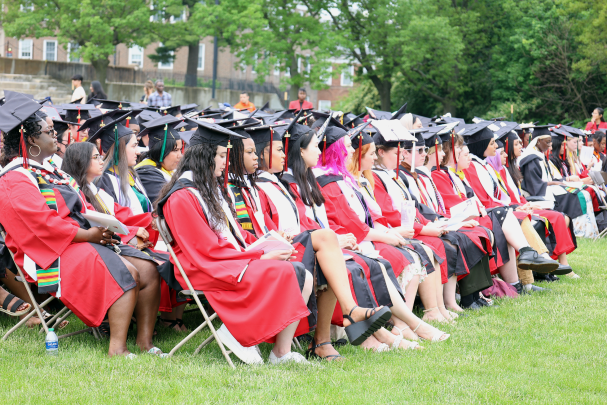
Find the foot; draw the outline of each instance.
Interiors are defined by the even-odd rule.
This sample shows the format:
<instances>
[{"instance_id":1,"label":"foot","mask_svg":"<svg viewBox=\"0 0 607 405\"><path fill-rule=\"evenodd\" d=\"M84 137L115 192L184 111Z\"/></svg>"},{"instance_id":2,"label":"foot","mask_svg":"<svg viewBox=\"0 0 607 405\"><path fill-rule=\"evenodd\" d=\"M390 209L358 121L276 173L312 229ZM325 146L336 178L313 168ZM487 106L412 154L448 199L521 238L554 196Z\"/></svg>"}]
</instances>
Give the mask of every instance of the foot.
<instances>
[{"instance_id":1,"label":"foot","mask_svg":"<svg viewBox=\"0 0 607 405\"><path fill-rule=\"evenodd\" d=\"M373 335L369 337L359 346L366 350L371 350L375 352L379 347L383 343L379 342Z\"/></svg>"},{"instance_id":2,"label":"foot","mask_svg":"<svg viewBox=\"0 0 607 405\"><path fill-rule=\"evenodd\" d=\"M569 278L573 279L577 279L581 278L581 277L572 271L573 272L571 272L565 275Z\"/></svg>"},{"instance_id":3,"label":"foot","mask_svg":"<svg viewBox=\"0 0 607 405\"><path fill-rule=\"evenodd\" d=\"M349 316L356 322L359 322L367 319L379 310L383 308L383 306L371 309L369 308L356 307ZM346 316L351 312L351 308L344 312L343 326L344 328L351 325L352 323Z\"/></svg>"},{"instance_id":4,"label":"foot","mask_svg":"<svg viewBox=\"0 0 607 405\"><path fill-rule=\"evenodd\" d=\"M13 295L8 292L2 288L0 288L0 303L2 307L9 315L16 316L20 316L27 312L31 308L30 304L26 302L22 302L18 307L14 308L13 307L19 300L20 302L20 298ZM7 302L7 297L11 297L12 296L11 300Z\"/></svg>"},{"instance_id":5,"label":"foot","mask_svg":"<svg viewBox=\"0 0 607 405\"><path fill-rule=\"evenodd\" d=\"M474 311L479 310L483 307L480 305L475 301L474 301L468 306L463 306L464 309L468 310L472 310Z\"/></svg>"},{"instance_id":6,"label":"foot","mask_svg":"<svg viewBox=\"0 0 607 405\"><path fill-rule=\"evenodd\" d=\"M159 317L159 321L166 327L174 330L178 332L182 332L187 331L187 329L180 320L174 319L166 319L162 317Z\"/></svg>"},{"instance_id":7,"label":"foot","mask_svg":"<svg viewBox=\"0 0 607 405\"><path fill-rule=\"evenodd\" d=\"M465 310L458 305L456 304L445 304L446 307L448 311L458 313L463 313L464 311Z\"/></svg>"},{"instance_id":8,"label":"foot","mask_svg":"<svg viewBox=\"0 0 607 405\"><path fill-rule=\"evenodd\" d=\"M277 357L272 350L268 360L270 364L293 363L297 363L307 365L312 364L304 358L304 356L299 353L295 352L289 352L281 357Z\"/></svg>"},{"instance_id":9,"label":"foot","mask_svg":"<svg viewBox=\"0 0 607 405\"><path fill-rule=\"evenodd\" d=\"M146 351L148 352L145 353L157 356L161 358L168 358L170 354L162 352L162 350L157 347L153 347Z\"/></svg>"},{"instance_id":10,"label":"foot","mask_svg":"<svg viewBox=\"0 0 607 405\"><path fill-rule=\"evenodd\" d=\"M393 326L391 333L395 335L400 336L399 335L408 340L415 341L419 340L419 339L418 335L414 333L408 325L404 324L403 326Z\"/></svg>"},{"instance_id":11,"label":"foot","mask_svg":"<svg viewBox=\"0 0 607 405\"><path fill-rule=\"evenodd\" d=\"M312 347L317 344L314 339L308 346L308 352L312 357L314 352L320 359L328 361L343 361L345 358L340 355L335 349L332 345L330 341L326 342L329 344L319 345L312 352Z\"/></svg>"},{"instance_id":12,"label":"foot","mask_svg":"<svg viewBox=\"0 0 607 405\"><path fill-rule=\"evenodd\" d=\"M413 349L424 349L418 343L404 339L401 334L394 335L394 330L399 328L394 327L392 333L382 333L380 337L381 341L385 344L389 346L390 350L395 350L400 349L404 350Z\"/></svg>"},{"instance_id":13,"label":"foot","mask_svg":"<svg viewBox=\"0 0 607 405\"><path fill-rule=\"evenodd\" d=\"M457 314L446 309L447 308L443 305L444 306L439 306L439 309L442 315L448 320L454 321L459 317Z\"/></svg>"},{"instance_id":14,"label":"foot","mask_svg":"<svg viewBox=\"0 0 607 405\"><path fill-rule=\"evenodd\" d=\"M573 271L571 267L572 266L562 264L551 274L559 275L563 275L571 273Z\"/></svg>"},{"instance_id":15,"label":"foot","mask_svg":"<svg viewBox=\"0 0 607 405\"><path fill-rule=\"evenodd\" d=\"M438 307L423 310L424 314L422 320L427 321L437 321L441 323L448 323L452 322L450 318L448 319L440 312Z\"/></svg>"},{"instance_id":16,"label":"foot","mask_svg":"<svg viewBox=\"0 0 607 405\"><path fill-rule=\"evenodd\" d=\"M418 336L424 340L436 342L441 342L446 340L451 336L435 328L422 321L420 321L419 325L413 331L418 334Z\"/></svg>"}]
</instances>

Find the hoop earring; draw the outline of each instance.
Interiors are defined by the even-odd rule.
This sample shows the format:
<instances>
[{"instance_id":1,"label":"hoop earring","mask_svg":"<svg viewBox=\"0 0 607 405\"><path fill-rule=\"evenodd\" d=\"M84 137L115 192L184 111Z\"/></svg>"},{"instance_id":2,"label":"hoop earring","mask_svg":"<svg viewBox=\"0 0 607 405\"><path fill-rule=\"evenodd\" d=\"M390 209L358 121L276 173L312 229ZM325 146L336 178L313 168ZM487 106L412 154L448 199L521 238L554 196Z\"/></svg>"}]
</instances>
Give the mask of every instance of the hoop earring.
<instances>
[{"instance_id":1,"label":"hoop earring","mask_svg":"<svg viewBox=\"0 0 607 405\"><path fill-rule=\"evenodd\" d=\"M40 155L41 151L41 148L37 145L31 145L28 149L29 152L32 157L36 157ZM31 147L33 146L37 146L39 150L38 154L34 155L31 151Z\"/></svg>"}]
</instances>

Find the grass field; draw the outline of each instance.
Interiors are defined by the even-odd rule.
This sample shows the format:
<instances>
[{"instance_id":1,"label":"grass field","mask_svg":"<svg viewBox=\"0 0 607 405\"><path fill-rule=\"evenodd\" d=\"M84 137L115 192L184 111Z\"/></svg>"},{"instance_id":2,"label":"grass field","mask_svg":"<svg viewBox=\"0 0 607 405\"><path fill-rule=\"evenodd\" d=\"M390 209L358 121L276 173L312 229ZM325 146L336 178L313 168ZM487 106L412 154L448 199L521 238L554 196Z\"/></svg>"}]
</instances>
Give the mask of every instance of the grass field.
<instances>
[{"instance_id":1,"label":"grass field","mask_svg":"<svg viewBox=\"0 0 607 405\"><path fill-rule=\"evenodd\" d=\"M349 346L340 351L349 359L338 364L320 364L316 367L295 366L245 366L236 359L237 370L233 370L225 363L217 345L213 343L196 356L190 355L202 338L196 338L169 360L142 355L131 361L121 358L106 358L108 340L97 341L87 334L60 341L60 357L52 358L45 356L42 334L22 329L0 344L0 404L93 403L188 403L357 403L602 403L607 402L607 333L606 322L607 280L605 276L607 240L596 242L578 240L579 248L570 258L571 264L582 279L572 280L562 276L560 282L550 284L551 292L498 301L499 308L486 308L458 321L457 325L442 327L453 335L446 343L426 344L426 350L393 352L375 354ZM159 326L157 345L168 352L183 336ZM3 316L0 320L0 333L4 333L15 321ZM189 329L199 324L201 316L191 315L184 320ZM81 329L82 325L73 315L66 332ZM137 352L133 335L129 341L130 350ZM265 359L271 347L262 345Z\"/></svg>"}]
</instances>

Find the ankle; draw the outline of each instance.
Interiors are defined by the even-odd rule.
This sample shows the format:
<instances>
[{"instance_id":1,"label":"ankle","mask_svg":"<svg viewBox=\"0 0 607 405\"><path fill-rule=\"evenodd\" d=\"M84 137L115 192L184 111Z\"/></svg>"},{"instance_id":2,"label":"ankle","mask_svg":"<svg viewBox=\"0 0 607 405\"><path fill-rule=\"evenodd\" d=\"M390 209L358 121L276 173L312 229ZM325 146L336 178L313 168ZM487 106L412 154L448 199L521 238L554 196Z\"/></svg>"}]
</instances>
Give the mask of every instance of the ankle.
<instances>
[{"instance_id":1,"label":"ankle","mask_svg":"<svg viewBox=\"0 0 607 405\"><path fill-rule=\"evenodd\" d=\"M278 358L280 358L284 356L290 352L290 349L283 349L276 346L274 346L272 350L272 353Z\"/></svg>"}]
</instances>

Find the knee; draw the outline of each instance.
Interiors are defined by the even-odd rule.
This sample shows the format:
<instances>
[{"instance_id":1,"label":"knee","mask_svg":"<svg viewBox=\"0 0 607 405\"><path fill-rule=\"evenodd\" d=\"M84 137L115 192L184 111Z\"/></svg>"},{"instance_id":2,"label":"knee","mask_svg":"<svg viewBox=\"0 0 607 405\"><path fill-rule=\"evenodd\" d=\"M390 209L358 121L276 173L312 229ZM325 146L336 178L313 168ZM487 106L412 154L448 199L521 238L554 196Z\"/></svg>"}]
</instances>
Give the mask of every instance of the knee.
<instances>
[{"instance_id":1,"label":"knee","mask_svg":"<svg viewBox=\"0 0 607 405\"><path fill-rule=\"evenodd\" d=\"M319 242L324 244L329 243L337 243L338 239L337 240L337 236L333 230L329 229L323 229L313 232L318 234L319 238Z\"/></svg>"}]
</instances>

